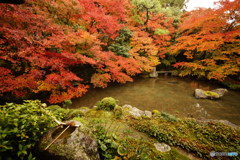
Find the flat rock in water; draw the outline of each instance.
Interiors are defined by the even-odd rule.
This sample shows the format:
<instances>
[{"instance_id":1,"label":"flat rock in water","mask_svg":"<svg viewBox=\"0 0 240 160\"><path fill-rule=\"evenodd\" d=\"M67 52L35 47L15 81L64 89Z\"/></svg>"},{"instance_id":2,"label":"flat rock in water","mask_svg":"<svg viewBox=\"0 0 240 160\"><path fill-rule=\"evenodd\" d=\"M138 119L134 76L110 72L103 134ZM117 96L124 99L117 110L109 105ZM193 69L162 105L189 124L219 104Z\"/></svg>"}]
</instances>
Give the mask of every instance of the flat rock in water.
<instances>
[{"instance_id":1,"label":"flat rock in water","mask_svg":"<svg viewBox=\"0 0 240 160\"><path fill-rule=\"evenodd\" d=\"M195 90L194 94L195 98L202 99L218 99L222 97L227 91L228 90L223 88L219 88L211 91L205 91L201 89L195 89Z\"/></svg>"},{"instance_id":2,"label":"flat rock in water","mask_svg":"<svg viewBox=\"0 0 240 160\"><path fill-rule=\"evenodd\" d=\"M164 143L154 143L155 148L159 151L162 152L167 152L171 150L171 147L168 145Z\"/></svg>"}]
</instances>

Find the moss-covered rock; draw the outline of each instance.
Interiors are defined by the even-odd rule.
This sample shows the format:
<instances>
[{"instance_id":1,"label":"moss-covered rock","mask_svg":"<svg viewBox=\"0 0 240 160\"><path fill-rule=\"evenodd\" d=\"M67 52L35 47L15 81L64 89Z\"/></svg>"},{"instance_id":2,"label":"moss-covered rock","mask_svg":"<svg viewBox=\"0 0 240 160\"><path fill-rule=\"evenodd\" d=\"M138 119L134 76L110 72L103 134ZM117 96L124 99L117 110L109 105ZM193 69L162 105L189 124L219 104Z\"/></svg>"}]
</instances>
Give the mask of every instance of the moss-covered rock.
<instances>
[{"instance_id":1,"label":"moss-covered rock","mask_svg":"<svg viewBox=\"0 0 240 160\"><path fill-rule=\"evenodd\" d=\"M227 91L228 90L223 88L219 88L211 91L205 91L201 89L195 89L195 90L194 94L196 98L203 99L218 99L222 97Z\"/></svg>"},{"instance_id":2,"label":"moss-covered rock","mask_svg":"<svg viewBox=\"0 0 240 160\"><path fill-rule=\"evenodd\" d=\"M57 157L59 158L57 159L78 160L90 160L95 159L93 160L98 160L100 159L98 151L98 147L97 142L90 133L88 129L81 126L80 128L71 127L66 130L62 136L60 136L46 151L45 149L66 127L68 126L66 126L62 128L60 126L53 128L46 133L42 138L39 145L39 151L41 155L40 159L53 159Z\"/></svg>"},{"instance_id":3,"label":"moss-covered rock","mask_svg":"<svg viewBox=\"0 0 240 160\"><path fill-rule=\"evenodd\" d=\"M216 99L220 98L220 95L214 92L210 91L204 91L204 94L205 96L210 98L211 99Z\"/></svg>"}]
</instances>

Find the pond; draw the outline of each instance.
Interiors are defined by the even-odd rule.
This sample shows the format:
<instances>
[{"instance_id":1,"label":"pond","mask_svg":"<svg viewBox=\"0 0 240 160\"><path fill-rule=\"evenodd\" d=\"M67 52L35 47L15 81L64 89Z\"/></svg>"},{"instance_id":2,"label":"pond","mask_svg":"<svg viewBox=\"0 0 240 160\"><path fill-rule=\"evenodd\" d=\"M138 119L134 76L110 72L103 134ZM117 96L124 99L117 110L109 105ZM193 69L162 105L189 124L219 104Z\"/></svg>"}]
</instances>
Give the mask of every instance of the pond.
<instances>
[{"instance_id":1,"label":"pond","mask_svg":"<svg viewBox=\"0 0 240 160\"><path fill-rule=\"evenodd\" d=\"M89 90L89 92L80 98L73 100L73 104L70 108L76 108L84 106L89 107L94 106L97 101L105 97L113 97L119 100L119 105L129 104L138 108L142 110L152 110L156 109L162 112L166 112L180 117L187 117L202 118L222 120L227 120L235 124L240 125L240 92L234 91L230 91L225 94L222 98L218 100L198 99L194 98L193 94L195 89L198 88L205 90L210 90L220 88L220 86L201 81L199 81L188 79L183 79L176 77L161 77L157 78L153 78L135 79L133 83L119 84L114 84L104 89L100 88L93 88Z\"/></svg>"}]
</instances>

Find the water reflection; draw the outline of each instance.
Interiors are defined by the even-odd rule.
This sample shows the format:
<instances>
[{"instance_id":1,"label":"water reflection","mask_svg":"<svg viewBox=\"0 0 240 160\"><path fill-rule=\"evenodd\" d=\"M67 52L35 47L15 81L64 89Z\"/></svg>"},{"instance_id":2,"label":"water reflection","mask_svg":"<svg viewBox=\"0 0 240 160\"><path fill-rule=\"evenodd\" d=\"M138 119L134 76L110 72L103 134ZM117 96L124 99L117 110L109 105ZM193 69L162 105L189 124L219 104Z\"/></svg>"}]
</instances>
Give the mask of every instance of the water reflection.
<instances>
[{"instance_id":1,"label":"water reflection","mask_svg":"<svg viewBox=\"0 0 240 160\"><path fill-rule=\"evenodd\" d=\"M104 89L98 88L90 90L87 94L80 98L73 101L74 102L72 107L75 108L83 106L91 107L99 100L105 97L111 96L119 100L121 105L126 104L130 104L143 110L150 110L156 109L173 114L180 116L200 118L204 117L214 119L224 119L228 120L233 123L240 125L240 93L235 91L229 91L222 99L218 100L214 100L196 99L193 97L193 93L196 88L207 90L211 90L220 87L215 85L209 85L208 83L173 77L161 77L154 79L136 79L133 83L121 84L116 84Z\"/></svg>"}]
</instances>

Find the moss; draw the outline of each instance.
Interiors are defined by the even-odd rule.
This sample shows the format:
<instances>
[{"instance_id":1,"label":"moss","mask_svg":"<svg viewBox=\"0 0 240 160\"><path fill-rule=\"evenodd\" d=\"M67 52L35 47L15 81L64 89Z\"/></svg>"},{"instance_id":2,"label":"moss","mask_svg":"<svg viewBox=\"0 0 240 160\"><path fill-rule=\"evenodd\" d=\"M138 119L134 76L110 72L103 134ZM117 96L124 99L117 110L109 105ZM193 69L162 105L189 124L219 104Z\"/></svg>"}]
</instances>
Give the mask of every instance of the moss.
<instances>
[{"instance_id":1,"label":"moss","mask_svg":"<svg viewBox=\"0 0 240 160\"><path fill-rule=\"evenodd\" d=\"M206 96L210 96L219 97L219 94L216 93L211 91L204 91L204 93Z\"/></svg>"},{"instance_id":2,"label":"moss","mask_svg":"<svg viewBox=\"0 0 240 160\"><path fill-rule=\"evenodd\" d=\"M109 157L116 157L120 158L120 159L124 157L128 159L149 159L153 160L164 159L174 159L173 156L184 159L187 159L183 154L178 152L177 150L171 151L168 153L162 153L156 150L153 144L157 142L157 140L150 137L148 135L141 132L137 131L127 124L124 118L120 119L116 119L115 110L112 112L101 110L98 111L94 110L90 110L86 115L79 120L86 122L85 125L89 127L94 133L98 139L98 141L100 137L101 144L99 144L104 151L100 151L102 152L103 159ZM117 149L116 147L111 148L111 145L117 145ZM119 106L114 109L120 108Z\"/></svg>"},{"instance_id":3,"label":"moss","mask_svg":"<svg viewBox=\"0 0 240 160\"><path fill-rule=\"evenodd\" d=\"M189 160L191 159L186 156L180 153L175 149L171 149L171 151L169 152L164 153L163 156L164 158L162 159L169 160Z\"/></svg>"},{"instance_id":4,"label":"moss","mask_svg":"<svg viewBox=\"0 0 240 160\"><path fill-rule=\"evenodd\" d=\"M81 117L85 114L80 110L76 109L70 109L67 113L65 117L65 119L69 120L70 119L71 119L75 117Z\"/></svg>"},{"instance_id":5,"label":"moss","mask_svg":"<svg viewBox=\"0 0 240 160\"><path fill-rule=\"evenodd\" d=\"M99 100L96 105L97 105L97 109L100 110L105 110L109 111L114 110L114 109L117 105L117 100L113 99L115 98L109 97L105 97L107 98L103 98L100 102Z\"/></svg>"},{"instance_id":6,"label":"moss","mask_svg":"<svg viewBox=\"0 0 240 160\"><path fill-rule=\"evenodd\" d=\"M153 110L152 112L153 116L157 116L161 115L161 112L157 110Z\"/></svg>"},{"instance_id":7,"label":"moss","mask_svg":"<svg viewBox=\"0 0 240 160\"><path fill-rule=\"evenodd\" d=\"M161 115L162 118L170 122L175 122L179 120L174 116L164 112L162 112Z\"/></svg>"},{"instance_id":8,"label":"moss","mask_svg":"<svg viewBox=\"0 0 240 160\"><path fill-rule=\"evenodd\" d=\"M173 123L167 119L163 117L155 117L151 119L144 119L140 120L134 119L129 119L128 124L139 131L143 132L155 138L160 142L164 142L170 145L175 145L192 152L196 154L197 156L209 159L209 154L212 150L226 152L230 152L233 150L240 153L240 131L234 129L223 124L219 123L212 123L214 122L208 123L198 122L193 119L184 119L176 121Z\"/></svg>"},{"instance_id":9,"label":"moss","mask_svg":"<svg viewBox=\"0 0 240 160\"><path fill-rule=\"evenodd\" d=\"M110 97L99 101L97 110L91 109L83 115L73 118L81 122L93 132L97 139L101 141L102 158L113 157L120 159L124 157L130 159L164 159L169 160L178 159L185 160L190 159L183 153L172 147L176 146L186 150L191 153L194 153L196 156L207 159L211 158L208 154L213 150L223 152L233 151L240 152L240 131L234 129L220 123L210 122L207 123L199 122L194 119L187 119L181 118L181 119L167 113L162 113L157 110L153 110L152 112L154 116L151 118L144 118L138 119L134 118L130 115L126 116L128 108L122 108L116 105L116 100ZM156 150L153 145L156 142L164 142L172 146L170 152L162 153ZM73 115L77 115L74 110L66 110L68 115L71 111ZM55 110L62 109L56 106L54 106L49 108ZM101 128L101 133L99 130Z\"/></svg>"}]
</instances>

